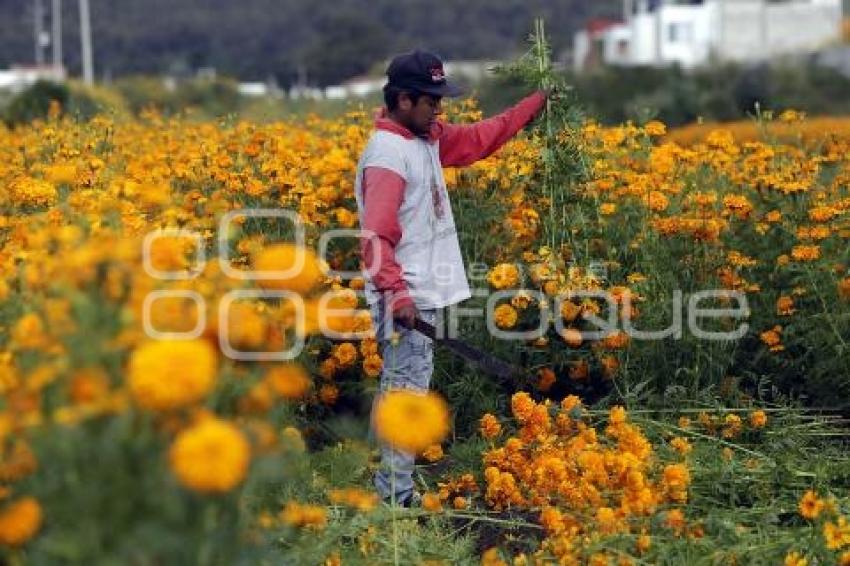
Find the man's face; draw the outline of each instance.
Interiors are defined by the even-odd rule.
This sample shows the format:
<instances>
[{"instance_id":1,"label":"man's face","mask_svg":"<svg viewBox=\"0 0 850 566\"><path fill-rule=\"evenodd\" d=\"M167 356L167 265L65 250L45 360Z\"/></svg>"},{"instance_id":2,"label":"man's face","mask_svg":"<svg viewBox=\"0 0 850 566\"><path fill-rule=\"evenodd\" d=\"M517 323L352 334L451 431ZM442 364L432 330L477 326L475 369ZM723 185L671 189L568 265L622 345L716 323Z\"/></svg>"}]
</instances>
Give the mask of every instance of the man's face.
<instances>
[{"instance_id":1,"label":"man's face","mask_svg":"<svg viewBox=\"0 0 850 566\"><path fill-rule=\"evenodd\" d=\"M399 109L402 111L401 116L405 121L405 125L411 132L420 137L427 137L431 129L432 124L436 121L437 116L441 113L441 97L424 94L420 96L414 105L411 99L406 94L402 94L399 100Z\"/></svg>"}]
</instances>

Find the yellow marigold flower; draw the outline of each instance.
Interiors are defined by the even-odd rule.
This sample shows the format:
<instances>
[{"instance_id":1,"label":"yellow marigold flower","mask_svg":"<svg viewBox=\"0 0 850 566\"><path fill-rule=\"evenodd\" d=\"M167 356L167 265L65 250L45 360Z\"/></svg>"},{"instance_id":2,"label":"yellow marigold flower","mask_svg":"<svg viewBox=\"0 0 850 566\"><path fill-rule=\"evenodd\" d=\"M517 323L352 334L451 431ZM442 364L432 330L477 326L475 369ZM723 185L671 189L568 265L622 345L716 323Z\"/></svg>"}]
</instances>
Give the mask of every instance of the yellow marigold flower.
<instances>
[{"instance_id":1,"label":"yellow marigold flower","mask_svg":"<svg viewBox=\"0 0 850 566\"><path fill-rule=\"evenodd\" d=\"M691 419L685 416L681 416L678 420L678 426L683 429L687 429L690 427L691 423Z\"/></svg>"},{"instance_id":2,"label":"yellow marigold flower","mask_svg":"<svg viewBox=\"0 0 850 566\"><path fill-rule=\"evenodd\" d=\"M680 454L685 455L692 451L692 446L685 438L681 437L674 437L670 442L671 446Z\"/></svg>"},{"instance_id":3,"label":"yellow marigold flower","mask_svg":"<svg viewBox=\"0 0 850 566\"><path fill-rule=\"evenodd\" d=\"M599 205L599 214L602 216L610 216L614 214L617 209L616 203L606 202Z\"/></svg>"},{"instance_id":4,"label":"yellow marigold flower","mask_svg":"<svg viewBox=\"0 0 850 566\"><path fill-rule=\"evenodd\" d=\"M58 192L53 184L44 180L25 177L20 177L11 181L7 186L8 194L13 203L19 204L25 206L49 206L55 204L58 198Z\"/></svg>"},{"instance_id":5,"label":"yellow marigold flower","mask_svg":"<svg viewBox=\"0 0 850 566\"><path fill-rule=\"evenodd\" d=\"M358 353L356 348L351 342L344 342L334 346L331 354L337 361L342 368L351 366L357 359Z\"/></svg>"},{"instance_id":6,"label":"yellow marigold flower","mask_svg":"<svg viewBox=\"0 0 850 566\"><path fill-rule=\"evenodd\" d=\"M423 457L430 462L436 462L443 458L444 455L442 447L440 444L433 444L425 449L422 453Z\"/></svg>"},{"instance_id":7,"label":"yellow marigold flower","mask_svg":"<svg viewBox=\"0 0 850 566\"><path fill-rule=\"evenodd\" d=\"M375 413L375 426L378 437L385 442L403 451L416 454L420 453L430 445L442 442L448 431L448 409L441 397L431 392L420 393L404 390L393 390L381 396L378 402Z\"/></svg>"},{"instance_id":8,"label":"yellow marigold flower","mask_svg":"<svg viewBox=\"0 0 850 566\"><path fill-rule=\"evenodd\" d=\"M217 365L216 354L209 342L199 339L194 340L173 340L151 341L140 346L131 354L128 367L128 383L131 395L141 407L153 410L170 410L186 406L201 401L212 389L215 383Z\"/></svg>"},{"instance_id":9,"label":"yellow marigold flower","mask_svg":"<svg viewBox=\"0 0 850 566\"><path fill-rule=\"evenodd\" d=\"M327 510L323 507L317 505L303 504L292 501L286 504L285 508L281 511L280 516L281 521L286 524L292 526L319 530L324 529L327 523Z\"/></svg>"},{"instance_id":10,"label":"yellow marigold flower","mask_svg":"<svg viewBox=\"0 0 850 566\"><path fill-rule=\"evenodd\" d=\"M517 268L514 264L505 263L501 263L491 269L487 276L487 280L493 288L500 290L516 286L519 281L519 272Z\"/></svg>"},{"instance_id":11,"label":"yellow marigold flower","mask_svg":"<svg viewBox=\"0 0 850 566\"><path fill-rule=\"evenodd\" d=\"M554 534L561 532L564 528L563 517L560 511L555 507L547 506L542 509L539 519L540 523L546 531L547 533Z\"/></svg>"},{"instance_id":12,"label":"yellow marigold flower","mask_svg":"<svg viewBox=\"0 0 850 566\"><path fill-rule=\"evenodd\" d=\"M850 551L845 551L839 556L838 561L838 566L850 566Z\"/></svg>"},{"instance_id":13,"label":"yellow marigold flower","mask_svg":"<svg viewBox=\"0 0 850 566\"><path fill-rule=\"evenodd\" d=\"M819 516L824 506L824 502L819 498L813 490L807 490L801 499L798 506L800 515L806 519L813 520Z\"/></svg>"},{"instance_id":14,"label":"yellow marigold flower","mask_svg":"<svg viewBox=\"0 0 850 566\"><path fill-rule=\"evenodd\" d=\"M850 525L844 516L839 516L836 523L828 522L823 525L823 533L827 548L831 550L836 550L848 545L850 545Z\"/></svg>"},{"instance_id":15,"label":"yellow marigold flower","mask_svg":"<svg viewBox=\"0 0 850 566\"><path fill-rule=\"evenodd\" d=\"M751 426L754 428L762 428L766 426L767 422L767 418L766 413L762 410L757 410L751 413L749 418Z\"/></svg>"},{"instance_id":16,"label":"yellow marigold flower","mask_svg":"<svg viewBox=\"0 0 850 566\"><path fill-rule=\"evenodd\" d=\"M777 210L772 210L766 214L764 218L765 222L770 223L776 223L782 220L782 215L781 211Z\"/></svg>"},{"instance_id":17,"label":"yellow marigold flower","mask_svg":"<svg viewBox=\"0 0 850 566\"><path fill-rule=\"evenodd\" d=\"M36 499L32 497L22 497L0 508L0 544L8 546L18 546L25 543L34 537L42 525L42 508Z\"/></svg>"},{"instance_id":18,"label":"yellow marigold flower","mask_svg":"<svg viewBox=\"0 0 850 566\"><path fill-rule=\"evenodd\" d=\"M683 464L670 464L664 467L663 475L664 481L667 486L678 488L683 488L688 486L690 482L690 476L687 467Z\"/></svg>"},{"instance_id":19,"label":"yellow marigold flower","mask_svg":"<svg viewBox=\"0 0 850 566\"><path fill-rule=\"evenodd\" d=\"M239 349L256 350L262 347L266 341L268 326L266 321L258 311L257 305L243 302L237 302L230 305L227 315L227 339L232 348Z\"/></svg>"},{"instance_id":20,"label":"yellow marigold flower","mask_svg":"<svg viewBox=\"0 0 850 566\"><path fill-rule=\"evenodd\" d=\"M644 554L650 549L651 545L651 538L649 534L643 533L637 538L636 545L636 549L639 554Z\"/></svg>"},{"instance_id":21,"label":"yellow marigold flower","mask_svg":"<svg viewBox=\"0 0 850 566\"><path fill-rule=\"evenodd\" d=\"M486 439L491 440L497 437L501 432L501 425L495 416L487 412L480 420L479 425L479 430L482 436Z\"/></svg>"},{"instance_id":22,"label":"yellow marigold flower","mask_svg":"<svg viewBox=\"0 0 850 566\"><path fill-rule=\"evenodd\" d=\"M254 257L254 269L258 271L273 272L287 272L285 277L258 280L257 284L264 289L283 290L292 291L303 295L307 295L320 284L324 277L324 268L317 256L311 250L291 244L276 244L263 249Z\"/></svg>"},{"instance_id":23,"label":"yellow marigold flower","mask_svg":"<svg viewBox=\"0 0 850 566\"><path fill-rule=\"evenodd\" d=\"M77 169L74 164L58 163L48 167L45 171L45 178L50 182L56 185L65 184L72 184L75 182L77 174Z\"/></svg>"},{"instance_id":24,"label":"yellow marigold flower","mask_svg":"<svg viewBox=\"0 0 850 566\"><path fill-rule=\"evenodd\" d=\"M571 301L567 300L564 300L561 305L560 312L562 317L565 321L569 323L574 321L582 314L583 310L582 308Z\"/></svg>"},{"instance_id":25,"label":"yellow marigold flower","mask_svg":"<svg viewBox=\"0 0 850 566\"><path fill-rule=\"evenodd\" d=\"M481 558L481 566L508 566L508 563L503 560L499 552L498 548L492 547L482 553Z\"/></svg>"},{"instance_id":26,"label":"yellow marigold flower","mask_svg":"<svg viewBox=\"0 0 850 566\"><path fill-rule=\"evenodd\" d=\"M196 424L182 431L175 439L169 451L169 461L173 472L182 485L190 489L204 493L219 493L228 492L242 482L247 473L251 458L249 442L241 431L231 423L214 417L204 417Z\"/></svg>"},{"instance_id":27,"label":"yellow marigold flower","mask_svg":"<svg viewBox=\"0 0 850 566\"><path fill-rule=\"evenodd\" d=\"M786 555L784 562L784 566L807 566L809 561L798 552L794 551Z\"/></svg>"},{"instance_id":28,"label":"yellow marigold flower","mask_svg":"<svg viewBox=\"0 0 850 566\"><path fill-rule=\"evenodd\" d=\"M618 405L611 408L609 412L609 423L612 425L620 425L626 423L627 419L627 414L625 408L619 405Z\"/></svg>"},{"instance_id":29,"label":"yellow marigold flower","mask_svg":"<svg viewBox=\"0 0 850 566\"><path fill-rule=\"evenodd\" d=\"M383 361L380 355L376 354L370 354L365 357L362 365L364 373L367 377L374 378L380 375L383 365Z\"/></svg>"},{"instance_id":30,"label":"yellow marigold flower","mask_svg":"<svg viewBox=\"0 0 850 566\"><path fill-rule=\"evenodd\" d=\"M656 120L648 121L644 126L644 130L647 135L655 137L662 136L666 134L666 127L664 123Z\"/></svg>"},{"instance_id":31,"label":"yellow marigold flower","mask_svg":"<svg viewBox=\"0 0 850 566\"><path fill-rule=\"evenodd\" d=\"M536 405L527 392L516 392L511 399L511 407L514 418L521 424L526 422L532 414Z\"/></svg>"},{"instance_id":32,"label":"yellow marigold flower","mask_svg":"<svg viewBox=\"0 0 850 566\"><path fill-rule=\"evenodd\" d=\"M667 209L669 205L669 200L664 194L659 191L651 191L646 199L646 204L650 210L657 212L661 212Z\"/></svg>"},{"instance_id":33,"label":"yellow marigold flower","mask_svg":"<svg viewBox=\"0 0 850 566\"><path fill-rule=\"evenodd\" d=\"M298 364L292 363L288 363L270 368L264 375L264 381L268 383L272 390L278 395L286 399L296 400L302 398L310 388L311 384L311 380L304 368Z\"/></svg>"},{"instance_id":34,"label":"yellow marigold flower","mask_svg":"<svg viewBox=\"0 0 850 566\"><path fill-rule=\"evenodd\" d=\"M333 489L328 492L329 499L331 503L344 505L360 511L367 512L375 508L378 502L379 498L376 493L357 488L347 488L345 489Z\"/></svg>"},{"instance_id":35,"label":"yellow marigold flower","mask_svg":"<svg viewBox=\"0 0 850 566\"><path fill-rule=\"evenodd\" d=\"M438 494L430 492L428 492L423 495L422 500L422 507L426 510L432 512L438 512L442 510L442 503L440 498Z\"/></svg>"},{"instance_id":36,"label":"yellow marigold flower","mask_svg":"<svg viewBox=\"0 0 850 566\"><path fill-rule=\"evenodd\" d=\"M501 304L493 311L495 325L502 329L507 329L515 326L518 318L518 313L510 304Z\"/></svg>"},{"instance_id":37,"label":"yellow marigold flower","mask_svg":"<svg viewBox=\"0 0 850 566\"><path fill-rule=\"evenodd\" d=\"M791 254L791 258L795 261L801 262L806 261L814 261L820 257L820 247L816 245L799 245L792 248Z\"/></svg>"},{"instance_id":38,"label":"yellow marigold flower","mask_svg":"<svg viewBox=\"0 0 850 566\"><path fill-rule=\"evenodd\" d=\"M15 324L11 333L12 342L15 347L23 349L39 349L48 346L49 339L45 331L44 324L39 316L34 313L29 313L20 318Z\"/></svg>"}]
</instances>

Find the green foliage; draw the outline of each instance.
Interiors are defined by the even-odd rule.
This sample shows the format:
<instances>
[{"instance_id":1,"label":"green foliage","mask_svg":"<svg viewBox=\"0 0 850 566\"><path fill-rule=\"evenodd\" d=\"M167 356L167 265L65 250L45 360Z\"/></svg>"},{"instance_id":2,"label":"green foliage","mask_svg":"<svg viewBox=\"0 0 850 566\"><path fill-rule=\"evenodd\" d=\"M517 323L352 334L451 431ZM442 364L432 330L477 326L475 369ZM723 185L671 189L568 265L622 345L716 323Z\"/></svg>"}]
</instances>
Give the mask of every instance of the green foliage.
<instances>
[{"instance_id":1,"label":"green foliage","mask_svg":"<svg viewBox=\"0 0 850 566\"><path fill-rule=\"evenodd\" d=\"M13 98L2 112L3 119L8 125L24 124L36 119L47 119L51 104L55 102L63 113L84 121L102 113L119 114L125 112L125 104L119 95L106 89L96 87L92 88L73 82L65 84L46 81L39 81Z\"/></svg>"}]
</instances>

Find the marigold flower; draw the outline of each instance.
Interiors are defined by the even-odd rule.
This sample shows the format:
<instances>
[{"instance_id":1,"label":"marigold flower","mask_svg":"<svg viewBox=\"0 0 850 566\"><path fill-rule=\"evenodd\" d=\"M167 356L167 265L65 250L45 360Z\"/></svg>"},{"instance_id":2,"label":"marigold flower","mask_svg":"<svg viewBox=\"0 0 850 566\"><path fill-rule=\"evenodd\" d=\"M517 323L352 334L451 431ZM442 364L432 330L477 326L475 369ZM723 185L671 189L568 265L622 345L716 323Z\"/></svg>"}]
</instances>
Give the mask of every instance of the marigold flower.
<instances>
[{"instance_id":1,"label":"marigold flower","mask_svg":"<svg viewBox=\"0 0 850 566\"><path fill-rule=\"evenodd\" d=\"M364 373L367 377L374 378L380 375L383 367L383 360L379 354L370 354L365 357L362 365Z\"/></svg>"},{"instance_id":2,"label":"marigold flower","mask_svg":"<svg viewBox=\"0 0 850 566\"><path fill-rule=\"evenodd\" d=\"M327 523L327 510L322 506L306 504L290 501L286 505L279 515L282 522L290 526L320 530L324 529Z\"/></svg>"},{"instance_id":3,"label":"marigold flower","mask_svg":"<svg viewBox=\"0 0 850 566\"><path fill-rule=\"evenodd\" d=\"M806 519L813 520L817 518L823 509L824 503L816 494L813 490L807 490L798 504L800 515Z\"/></svg>"},{"instance_id":4,"label":"marigold flower","mask_svg":"<svg viewBox=\"0 0 850 566\"><path fill-rule=\"evenodd\" d=\"M759 334L761 340L772 352L776 352L784 350L784 347L781 343L781 335L782 327L777 325L770 329Z\"/></svg>"},{"instance_id":5,"label":"marigold flower","mask_svg":"<svg viewBox=\"0 0 850 566\"><path fill-rule=\"evenodd\" d=\"M512 306L508 304L503 304L496 307L493 314L495 323L498 328L507 329L514 327L518 319L518 314Z\"/></svg>"},{"instance_id":6,"label":"marigold flower","mask_svg":"<svg viewBox=\"0 0 850 566\"><path fill-rule=\"evenodd\" d=\"M670 445L681 455L686 455L692 451L692 446L685 438L681 437L675 437L670 441Z\"/></svg>"},{"instance_id":7,"label":"marigold flower","mask_svg":"<svg viewBox=\"0 0 850 566\"><path fill-rule=\"evenodd\" d=\"M432 512L438 512L442 510L442 502L438 494L430 492L426 492L428 493L423 494L422 501L422 507L426 510Z\"/></svg>"},{"instance_id":8,"label":"marigold flower","mask_svg":"<svg viewBox=\"0 0 850 566\"><path fill-rule=\"evenodd\" d=\"M506 289L516 286L519 281L519 271L515 264L501 263L492 268L488 274L487 279L491 286L498 290Z\"/></svg>"},{"instance_id":9,"label":"marigold flower","mask_svg":"<svg viewBox=\"0 0 850 566\"><path fill-rule=\"evenodd\" d=\"M491 440L497 437L501 432L501 425L493 414L487 413L480 419L479 428L481 435L486 439Z\"/></svg>"},{"instance_id":10,"label":"marigold flower","mask_svg":"<svg viewBox=\"0 0 850 566\"><path fill-rule=\"evenodd\" d=\"M792 248L791 257L794 261L802 262L807 261L813 261L819 258L821 254L819 245L800 245Z\"/></svg>"},{"instance_id":11,"label":"marigold flower","mask_svg":"<svg viewBox=\"0 0 850 566\"><path fill-rule=\"evenodd\" d=\"M433 444L425 449L422 453L423 457L430 462L436 462L443 458L444 455L442 447L440 444Z\"/></svg>"},{"instance_id":12,"label":"marigold flower","mask_svg":"<svg viewBox=\"0 0 850 566\"><path fill-rule=\"evenodd\" d=\"M286 399L294 400L302 398L310 388L311 384L311 380L304 368L298 364L292 363L288 363L271 367L265 374L264 379L276 394Z\"/></svg>"},{"instance_id":13,"label":"marigold flower","mask_svg":"<svg viewBox=\"0 0 850 566\"><path fill-rule=\"evenodd\" d=\"M131 354L128 366L128 385L132 396L142 408L160 411L177 409L200 401L214 388L217 368L216 354L209 342L199 339L192 340L173 340L151 341L140 346Z\"/></svg>"},{"instance_id":14,"label":"marigold flower","mask_svg":"<svg viewBox=\"0 0 850 566\"><path fill-rule=\"evenodd\" d=\"M169 451L169 461L173 472L181 484L193 490L204 493L219 493L228 492L243 481L247 473L251 458L249 442L241 431L231 423L214 417L204 417L196 424L182 431L175 439Z\"/></svg>"},{"instance_id":15,"label":"marigold flower","mask_svg":"<svg viewBox=\"0 0 850 566\"><path fill-rule=\"evenodd\" d=\"M797 311L794 307L794 303L793 298L786 296L782 296L777 299L776 306L776 311L779 316L789 316L793 314Z\"/></svg>"},{"instance_id":16,"label":"marigold flower","mask_svg":"<svg viewBox=\"0 0 850 566\"><path fill-rule=\"evenodd\" d=\"M269 273L268 279L258 279L257 284L264 289L283 290L292 291L302 295L306 295L316 288L324 277L324 269L321 262L313 252L303 247L285 243L266 247L257 254L254 259L254 270L262 272L283 272L283 277L273 277L274 273Z\"/></svg>"},{"instance_id":17,"label":"marigold flower","mask_svg":"<svg viewBox=\"0 0 850 566\"><path fill-rule=\"evenodd\" d=\"M379 500L377 493L357 488L348 488L344 489L333 489L328 492L328 496L331 503L344 505L363 512L368 512L375 508Z\"/></svg>"},{"instance_id":18,"label":"marigold flower","mask_svg":"<svg viewBox=\"0 0 850 566\"><path fill-rule=\"evenodd\" d=\"M526 422L532 414L534 410L535 404L527 392L516 392L511 399L511 407L514 418L521 424Z\"/></svg>"},{"instance_id":19,"label":"marigold flower","mask_svg":"<svg viewBox=\"0 0 850 566\"><path fill-rule=\"evenodd\" d=\"M348 367L354 363L357 359L358 353L356 348L351 342L344 342L334 346L331 354L333 358L337 360L339 366L343 368Z\"/></svg>"},{"instance_id":20,"label":"marigold flower","mask_svg":"<svg viewBox=\"0 0 850 566\"><path fill-rule=\"evenodd\" d=\"M32 539L41 527L42 521L42 508L36 499L32 497L23 497L0 507L0 544L8 546L19 546Z\"/></svg>"},{"instance_id":21,"label":"marigold flower","mask_svg":"<svg viewBox=\"0 0 850 566\"><path fill-rule=\"evenodd\" d=\"M394 390L382 395L377 405L375 413L375 425L377 434L380 439L403 451L416 454L420 453L430 445L440 443L448 432L448 409L441 397L432 392L419 393L405 390Z\"/></svg>"},{"instance_id":22,"label":"marigold flower","mask_svg":"<svg viewBox=\"0 0 850 566\"><path fill-rule=\"evenodd\" d=\"M766 426L767 422L767 418L766 413L762 410L757 410L751 413L749 418L751 426L754 428L762 428Z\"/></svg>"}]
</instances>

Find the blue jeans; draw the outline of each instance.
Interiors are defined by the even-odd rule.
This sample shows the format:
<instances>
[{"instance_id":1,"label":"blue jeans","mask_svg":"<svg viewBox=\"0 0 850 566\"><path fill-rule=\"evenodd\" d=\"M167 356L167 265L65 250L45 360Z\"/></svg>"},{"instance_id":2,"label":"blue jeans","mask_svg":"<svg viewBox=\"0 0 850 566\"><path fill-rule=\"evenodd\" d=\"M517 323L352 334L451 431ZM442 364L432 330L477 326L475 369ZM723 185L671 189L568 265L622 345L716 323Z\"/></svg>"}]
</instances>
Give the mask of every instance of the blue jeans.
<instances>
[{"instance_id":1,"label":"blue jeans","mask_svg":"<svg viewBox=\"0 0 850 566\"><path fill-rule=\"evenodd\" d=\"M408 329L394 321L387 312L383 300L371 306L372 320L383 361L383 367L380 377L380 390L372 406L372 413L374 417L376 407L381 395L392 389L405 389L423 392L428 391L433 370L433 344L432 340L415 330ZM394 493L396 501L404 501L414 490L413 473L415 466L415 455L394 449L389 446L381 446L381 464L374 477L374 484L380 496L388 500ZM420 319L431 324L436 324L437 310L420 310ZM397 340L391 340L394 332L398 335Z\"/></svg>"}]
</instances>

